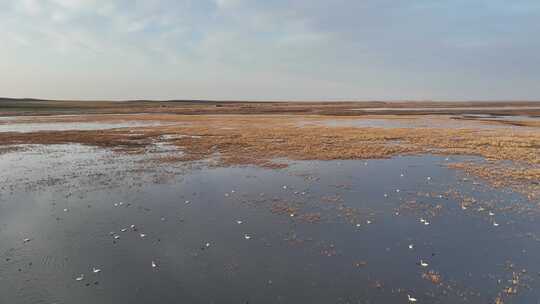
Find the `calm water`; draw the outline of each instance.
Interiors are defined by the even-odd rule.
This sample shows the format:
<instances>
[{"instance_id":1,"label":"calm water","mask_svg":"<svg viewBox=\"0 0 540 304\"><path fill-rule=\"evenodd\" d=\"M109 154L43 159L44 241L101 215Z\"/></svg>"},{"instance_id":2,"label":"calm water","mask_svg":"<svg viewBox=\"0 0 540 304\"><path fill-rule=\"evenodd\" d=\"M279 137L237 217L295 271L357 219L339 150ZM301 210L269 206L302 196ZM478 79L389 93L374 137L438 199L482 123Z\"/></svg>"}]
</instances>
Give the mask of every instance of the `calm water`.
<instances>
[{"instance_id":1,"label":"calm water","mask_svg":"<svg viewBox=\"0 0 540 304\"><path fill-rule=\"evenodd\" d=\"M147 127L164 125L163 123L157 122L150 122L133 121L129 122L115 122L107 123L101 122L97 123L91 122L75 122L69 123L65 122L53 123L55 122L33 123L16 123L0 124L0 132L17 132L21 133L36 132L36 130L43 131L55 131L78 130L102 130L119 128L138 127Z\"/></svg>"},{"instance_id":2,"label":"calm water","mask_svg":"<svg viewBox=\"0 0 540 304\"><path fill-rule=\"evenodd\" d=\"M112 152L79 146L33 147L25 152L0 154L0 303L408 303L407 294L418 299L418 303L491 303L506 287L516 287L517 294L504 296L505 303L536 303L539 298L540 247L538 214L534 204L509 191L496 190L447 168L443 164L461 159L430 156L393 158L385 160L315 162L294 162L288 169L274 170L249 167L213 168L203 164L187 167L142 162L139 156L120 157ZM429 272L440 275L440 282L432 282L424 275ZM460 202L474 198L475 203L463 209Z\"/></svg>"}]
</instances>

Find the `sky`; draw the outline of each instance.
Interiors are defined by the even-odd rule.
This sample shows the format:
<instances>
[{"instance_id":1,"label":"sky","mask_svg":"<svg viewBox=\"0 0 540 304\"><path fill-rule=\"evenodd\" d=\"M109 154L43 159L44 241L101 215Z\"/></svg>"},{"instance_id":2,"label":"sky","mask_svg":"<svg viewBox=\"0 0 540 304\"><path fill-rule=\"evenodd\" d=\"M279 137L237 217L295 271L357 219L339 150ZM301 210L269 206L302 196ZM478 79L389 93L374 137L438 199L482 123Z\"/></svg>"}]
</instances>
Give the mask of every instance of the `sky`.
<instances>
[{"instance_id":1,"label":"sky","mask_svg":"<svg viewBox=\"0 0 540 304\"><path fill-rule=\"evenodd\" d=\"M540 100L540 1L535 0L263 0L0 0L0 96L60 99L206 99L239 100Z\"/></svg>"}]
</instances>

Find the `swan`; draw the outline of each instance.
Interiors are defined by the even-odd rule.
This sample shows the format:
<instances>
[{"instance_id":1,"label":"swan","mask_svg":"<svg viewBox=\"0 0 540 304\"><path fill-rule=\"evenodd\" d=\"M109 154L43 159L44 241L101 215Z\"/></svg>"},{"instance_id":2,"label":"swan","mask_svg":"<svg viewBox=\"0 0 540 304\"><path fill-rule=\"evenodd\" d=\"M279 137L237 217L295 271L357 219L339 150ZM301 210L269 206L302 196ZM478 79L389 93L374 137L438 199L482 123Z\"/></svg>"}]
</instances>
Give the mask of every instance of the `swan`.
<instances>
[{"instance_id":1,"label":"swan","mask_svg":"<svg viewBox=\"0 0 540 304\"><path fill-rule=\"evenodd\" d=\"M411 302L417 302L417 299L413 297L411 297L408 293L407 298L408 296L408 301Z\"/></svg>"}]
</instances>

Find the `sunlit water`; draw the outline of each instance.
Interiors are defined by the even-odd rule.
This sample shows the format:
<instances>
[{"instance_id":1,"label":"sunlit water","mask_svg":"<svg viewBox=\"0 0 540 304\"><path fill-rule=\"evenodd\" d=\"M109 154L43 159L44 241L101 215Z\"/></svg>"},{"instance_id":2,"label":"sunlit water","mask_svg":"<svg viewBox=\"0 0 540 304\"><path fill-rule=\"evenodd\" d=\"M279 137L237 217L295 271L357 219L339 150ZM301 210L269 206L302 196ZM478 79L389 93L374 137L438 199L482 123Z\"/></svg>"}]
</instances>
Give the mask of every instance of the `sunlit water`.
<instances>
[{"instance_id":1,"label":"sunlit water","mask_svg":"<svg viewBox=\"0 0 540 304\"><path fill-rule=\"evenodd\" d=\"M517 294L504 296L505 303L534 303L539 298L540 244L535 238L540 226L534 204L507 190L497 190L445 167L446 163L462 159L431 156L397 157L388 160L309 162L294 162L288 169L274 170L251 167L214 168L203 164L187 166L141 162L141 156L121 156L109 151L75 145L65 146L35 147L26 151L0 155L0 303L363 303L408 303L407 294L418 299L418 303L490 303L508 286L517 288ZM453 191L476 198L475 205L463 211ZM421 276L431 270L440 275L441 282L435 284ZM517 272L520 282L511 283ZM503 211L508 205L520 208Z\"/></svg>"}]
</instances>

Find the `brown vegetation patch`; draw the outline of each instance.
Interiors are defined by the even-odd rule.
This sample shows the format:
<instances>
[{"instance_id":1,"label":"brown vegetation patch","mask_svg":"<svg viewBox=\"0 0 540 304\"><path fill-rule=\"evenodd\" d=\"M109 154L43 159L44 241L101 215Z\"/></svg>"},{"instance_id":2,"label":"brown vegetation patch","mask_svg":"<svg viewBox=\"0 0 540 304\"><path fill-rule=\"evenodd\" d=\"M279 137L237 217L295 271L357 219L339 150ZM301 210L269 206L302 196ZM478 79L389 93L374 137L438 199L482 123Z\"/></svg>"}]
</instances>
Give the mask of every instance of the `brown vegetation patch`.
<instances>
[{"instance_id":1,"label":"brown vegetation patch","mask_svg":"<svg viewBox=\"0 0 540 304\"><path fill-rule=\"evenodd\" d=\"M164 142L178 147L182 154L177 157L168 157L172 161L189 161L215 158L219 165L254 165L273 168L282 168L288 164L274 161L278 159L301 160L365 159L376 158L386 158L401 154L417 154L424 153L474 155L497 161L509 160L531 166L540 166L540 132L499 129L395 128L328 127L321 125L308 125L300 126L300 122L310 121L331 120L329 116L291 115L176 115L154 114L152 115L131 115L130 119L156 120L175 123L171 125L105 130L83 131L51 131L27 133L0 133L0 145L33 144L54 144L77 143L111 148L136 153L146 153L146 147L152 146L155 142ZM476 175L496 177L499 183L513 185L517 187L524 182L531 184L538 179L538 168L524 169L509 169L499 172L494 166L479 166L472 164L465 167L453 166ZM538 190L537 186L533 186L532 190Z\"/></svg>"}]
</instances>

